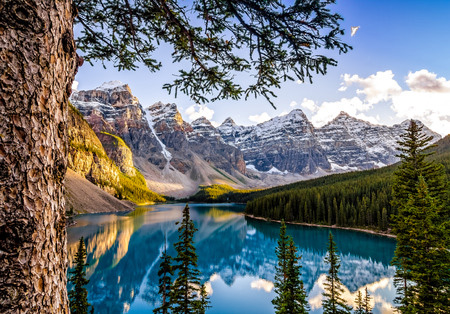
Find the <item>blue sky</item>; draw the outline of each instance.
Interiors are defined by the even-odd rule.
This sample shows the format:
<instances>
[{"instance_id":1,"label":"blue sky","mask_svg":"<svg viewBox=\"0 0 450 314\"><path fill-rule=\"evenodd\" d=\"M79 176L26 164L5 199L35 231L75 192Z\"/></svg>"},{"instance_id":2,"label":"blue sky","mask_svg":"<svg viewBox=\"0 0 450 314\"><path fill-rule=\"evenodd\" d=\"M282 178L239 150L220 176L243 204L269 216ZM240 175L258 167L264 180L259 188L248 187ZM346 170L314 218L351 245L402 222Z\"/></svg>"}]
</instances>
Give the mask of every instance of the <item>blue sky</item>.
<instances>
[{"instance_id":1,"label":"blue sky","mask_svg":"<svg viewBox=\"0 0 450 314\"><path fill-rule=\"evenodd\" d=\"M229 100L206 104L195 104L187 96L181 95L176 99L161 88L163 84L171 81L178 68L169 62L167 49L163 45L155 55L163 60L163 69L153 74L144 68L133 71L120 71L107 64L106 70L98 63L92 67L87 62L80 68L75 80L79 81L78 90L91 89L101 85L104 81L119 80L128 84L144 106L148 106L158 101L175 102L185 120L190 121L202 115L219 124L230 115L238 124L250 125L286 113L295 108L302 109L315 126L320 126L330 120L342 110L352 115L375 123L392 125L408 118L420 119L434 130L444 135L450 132L450 0L337 0L337 4L333 8L345 18L342 25L346 30L343 40L353 46L353 50L344 55L330 54L338 60L338 66L329 68L327 75L314 77L313 84L291 82L283 83L281 89L276 91L279 97L273 100L278 110L274 110L264 98L235 101ZM350 26L361 26L354 37L350 36Z\"/></svg>"}]
</instances>

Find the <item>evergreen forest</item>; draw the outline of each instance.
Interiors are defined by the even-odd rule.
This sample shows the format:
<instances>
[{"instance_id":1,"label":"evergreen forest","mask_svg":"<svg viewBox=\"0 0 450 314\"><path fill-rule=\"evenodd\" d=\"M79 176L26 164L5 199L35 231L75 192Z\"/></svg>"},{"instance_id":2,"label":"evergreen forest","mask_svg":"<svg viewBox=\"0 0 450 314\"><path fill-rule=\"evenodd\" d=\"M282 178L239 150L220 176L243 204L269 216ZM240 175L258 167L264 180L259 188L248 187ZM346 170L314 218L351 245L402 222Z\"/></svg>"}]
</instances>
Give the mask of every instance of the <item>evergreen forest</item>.
<instances>
[{"instance_id":1,"label":"evergreen forest","mask_svg":"<svg viewBox=\"0 0 450 314\"><path fill-rule=\"evenodd\" d=\"M316 179L252 193L248 194L249 199L246 208L246 214L261 217L277 220L284 219L288 222L297 222L339 226L346 227L357 227L381 230L387 230L391 224L391 217L398 212L391 206L393 173L398 168L398 164L379 169L333 175ZM433 148L434 154L429 157L432 162L444 165L446 177L450 179L450 135L437 142L437 147ZM450 189L447 185L447 194Z\"/></svg>"}]
</instances>

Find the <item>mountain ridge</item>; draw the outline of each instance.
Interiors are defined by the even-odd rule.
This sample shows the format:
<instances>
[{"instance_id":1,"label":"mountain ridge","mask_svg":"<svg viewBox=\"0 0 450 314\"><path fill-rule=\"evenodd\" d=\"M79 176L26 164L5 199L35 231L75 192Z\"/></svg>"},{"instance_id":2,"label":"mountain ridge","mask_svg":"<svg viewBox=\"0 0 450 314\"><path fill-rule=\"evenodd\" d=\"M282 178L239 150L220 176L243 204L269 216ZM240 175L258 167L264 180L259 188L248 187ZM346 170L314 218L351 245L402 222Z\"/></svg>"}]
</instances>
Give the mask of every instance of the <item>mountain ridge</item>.
<instances>
[{"instance_id":1,"label":"mountain ridge","mask_svg":"<svg viewBox=\"0 0 450 314\"><path fill-rule=\"evenodd\" d=\"M116 81L110 81L90 91L75 91L70 98L97 134L104 132L121 137L133 152L133 161L144 175L150 188L162 194L185 197L196 192L199 185L222 184L229 184L236 188L250 188L274 186L334 173L383 167L397 161L395 146L409 120L393 126L376 125L353 117L343 111L332 120L320 128L314 127L301 109L295 109L286 115L273 118L265 122L250 126L237 125L231 117L226 118L220 126L214 127L208 119L201 117L189 123L185 121L174 103L165 104L159 101L149 106L143 106L132 93L129 85ZM441 136L425 127L426 132L438 140ZM168 188L171 184L175 188Z\"/></svg>"}]
</instances>

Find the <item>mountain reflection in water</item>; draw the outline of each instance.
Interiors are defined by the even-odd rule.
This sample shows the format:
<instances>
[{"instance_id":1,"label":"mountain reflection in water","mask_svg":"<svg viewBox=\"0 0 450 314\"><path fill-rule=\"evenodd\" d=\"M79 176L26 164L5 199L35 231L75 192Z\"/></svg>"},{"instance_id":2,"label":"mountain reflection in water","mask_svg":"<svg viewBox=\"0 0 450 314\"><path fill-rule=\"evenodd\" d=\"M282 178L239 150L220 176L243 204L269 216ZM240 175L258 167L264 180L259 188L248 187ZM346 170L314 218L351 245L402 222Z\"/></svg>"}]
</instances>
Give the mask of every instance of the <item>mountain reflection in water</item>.
<instances>
[{"instance_id":1,"label":"mountain reflection in water","mask_svg":"<svg viewBox=\"0 0 450 314\"><path fill-rule=\"evenodd\" d=\"M89 302L94 305L96 313L149 313L158 303L158 278L159 258L164 247L164 238L167 237L169 255L175 256L173 244L178 238L176 222L180 220L183 204L166 204L141 208L129 214L97 214L83 215L76 218L77 224L68 229L69 264L72 268L78 240L83 235L87 246L87 273L90 281L87 287ZM198 266L210 296L212 308L207 313L274 313L271 301L275 296L273 284L276 261L275 249L279 234L279 224L247 219L241 213L244 207L240 205L218 205L190 204L191 216L198 230L194 238L198 256ZM344 230L333 230L341 260L340 277L344 286L344 298L353 305L357 292L366 288L373 297L374 313L391 313L395 291L392 280L394 268L389 266L395 247L395 240L369 234ZM321 313L323 284L328 268L324 261L329 229L288 225L287 232L292 235L302 257L302 277L307 292L312 313Z\"/></svg>"}]
</instances>

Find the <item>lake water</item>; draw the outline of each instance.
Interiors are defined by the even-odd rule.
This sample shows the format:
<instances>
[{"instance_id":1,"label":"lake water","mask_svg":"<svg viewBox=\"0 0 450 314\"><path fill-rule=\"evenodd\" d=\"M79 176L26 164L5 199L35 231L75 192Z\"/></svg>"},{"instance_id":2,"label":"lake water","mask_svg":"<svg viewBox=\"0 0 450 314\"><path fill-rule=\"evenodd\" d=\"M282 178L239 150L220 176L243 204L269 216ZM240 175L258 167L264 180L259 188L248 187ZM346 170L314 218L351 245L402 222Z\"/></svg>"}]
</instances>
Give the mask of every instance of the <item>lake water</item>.
<instances>
[{"instance_id":1,"label":"lake water","mask_svg":"<svg viewBox=\"0 0 450 314\"><path fill-rule=\"evenodd\" d=\"M141 208L129 214L90 214L77 217L75 226L68 228L69 263L72 267L78 239L83 235L87 248L87 275L91 282L87 285L89 302L95 306L96 313L150 313L159 301L157 272L166 234L169 245L169 254L175 256L173 245L178 239L176 221L180 221L183 204L165 204ZM190 204L192 218L198 230L194 237L198 258L198 265L209 294L212 308L206 313L253 313L261 314L274 312L271 301L275 296L273 284L276 261L275 249L279 235L279 224L247 219L241 213L245 207L241 205ZM393 283L394 268L389 265L395 249L395 240L389 238L358 232L332 229L340 253L341 265L339 274L344 287L343 297L352 305L358 292L367 288L373 299L374 313L391 313L395 291ZM312 227L287 225L287 233L292 235L301 255L302 275L312 313L321 313L323 285L328 267L323 261L326 253L329 229Z\"/></svg>"}]
</instances>

